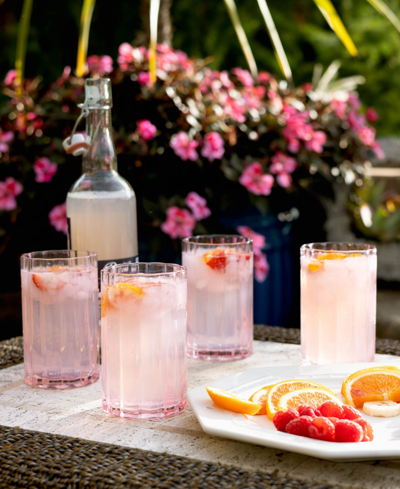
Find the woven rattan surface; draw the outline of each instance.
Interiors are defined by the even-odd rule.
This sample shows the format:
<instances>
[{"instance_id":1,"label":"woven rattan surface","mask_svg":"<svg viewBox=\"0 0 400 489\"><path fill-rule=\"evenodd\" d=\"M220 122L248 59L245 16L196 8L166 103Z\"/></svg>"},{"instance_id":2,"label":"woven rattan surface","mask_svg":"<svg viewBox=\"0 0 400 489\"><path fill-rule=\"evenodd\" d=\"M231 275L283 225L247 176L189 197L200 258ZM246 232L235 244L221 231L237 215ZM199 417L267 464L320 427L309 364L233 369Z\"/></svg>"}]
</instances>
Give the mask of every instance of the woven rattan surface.
<instances>
[{"instance_id":1,"label":"woven rattan surface","mask_svg":"<svg viewBox=\"0 0 400 489\"><path fill-rule=\"evenodd\" d=\"M336 486L308 482L295 479L296 473L292 474L293 479L279 477L273 474L242 470L238 467L223 466L219 464L195 461L187 458L101 443L45 433L0 426L0 488L26 487L33 488L71 488L84 487L105 488L109 487L156 488L214 488L218 489L229 488L259 489L270 488L302 488L323 489L332 488ZM299 330L257 325L254 332L254 339L295 344L299 344ZM23 361L22 337L0 342L0 368L5 368ZM377 353L400 355L400 341L377 339Z\"/></svg>"}]
</instances>

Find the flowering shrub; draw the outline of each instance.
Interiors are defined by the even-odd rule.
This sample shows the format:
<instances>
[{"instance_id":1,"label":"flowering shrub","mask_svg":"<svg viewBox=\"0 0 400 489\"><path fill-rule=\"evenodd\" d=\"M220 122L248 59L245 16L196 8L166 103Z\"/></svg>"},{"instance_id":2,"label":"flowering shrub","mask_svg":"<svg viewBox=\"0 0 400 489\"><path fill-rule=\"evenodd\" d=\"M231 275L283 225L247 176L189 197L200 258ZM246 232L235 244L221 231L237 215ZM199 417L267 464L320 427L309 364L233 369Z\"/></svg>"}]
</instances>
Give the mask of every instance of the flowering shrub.
<instances>
[{"instance_id":1,"label":"flowering shrub","mask_svg":"<svg viewBox=\"0 0 400 489\"><path fill-rule=\"evenodd\" d=\"M190 60L185 53L160 44L157 49L157 81L151 86L147 49L124 43L120 47L116 67L109 56L89 56L88 63L90 77L109 75L113 83L115 143L119 157L119 172L131 182L138 198L139 235L153 254L176 245L173 240L200 233L222 231L221 217L255 207L265 213L269 206L276 212L286 211L295 205L303 191L325 192L326 182L338 177L356 177L370 150L382 156L373 128L366 121L375 122L378 115L371 107L363 114L357 94L340 92L326 100L317 97L310 83L294 89L263 71L255 81L247 70L235 67L230 73L210 70L203 60ZM18 99L15 92L15 73L9 71L3 83L3 92L9 99L0 116L0 210L16 214L45 197L51 225L61 232L67 233L64 202L68 188L78 176L80 162L62 151L61 143L70 133L79 111L76 105L83 100L83 80L75 77L68 66L59 79L49 86L41 86L39 78L26 80L22 99ZM257 279L264 280L269 270L265 255L261 250L266 244L248 228L239 226L240 232L253 236ZM0 221L5 233L12 231L12 223L3 216Z\"/></svg>"}]
</instances>

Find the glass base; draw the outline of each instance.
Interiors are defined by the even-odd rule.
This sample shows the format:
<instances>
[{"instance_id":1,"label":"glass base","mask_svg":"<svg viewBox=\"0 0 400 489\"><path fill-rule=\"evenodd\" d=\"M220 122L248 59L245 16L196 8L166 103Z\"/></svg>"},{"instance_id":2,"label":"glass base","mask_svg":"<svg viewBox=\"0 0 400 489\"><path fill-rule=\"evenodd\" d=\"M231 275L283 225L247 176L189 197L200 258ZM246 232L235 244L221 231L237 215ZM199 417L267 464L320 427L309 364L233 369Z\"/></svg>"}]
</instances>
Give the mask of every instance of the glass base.
<instances>
[{"instance_id":1,"label":"glass base","mask_svg":"<svg viewBox=\"0 0 400 489\"><path fill-rule=\"evenodd\" d=\"M240 348L231 350L210 350L196 349L188 347L187 352L187 356L193 359L205 361L220 361L218 362L229 361L240 360L245 358L253 354L252 348Z\"/></svg>"},{"instance_id":2,"label":"glass base","mask_svg":"<svg viewBox=\"0 0 400 489\"><path fill-rule=\"evenodd\" d=\"M132 419L139 419L152 420L159 419L176 416L184 411L187 403L186 399L181 403L177 405L166 408L162 408L153 410L149 409L141 409L129 410L129 408L120 409L120 407L116 407L112 405L103 399L102 404L104 411L113 416L118 417Z\"/></svg>"},{"instance_id":3,"label":"glass base","mask_svg":"<svg viewBox=\"0 0 400 489\"><path fill-rule=\"evenodd\" d=\"M43 389L60 390L83 387L87 385L91 384L95 382L99 379L99 372L96 372L91 375L83 378L81 377L71 379L71 378L52 379L44 378L34 375L32 376L25 373L25 383L35 388Z\"/></svg>"}]
</instances>

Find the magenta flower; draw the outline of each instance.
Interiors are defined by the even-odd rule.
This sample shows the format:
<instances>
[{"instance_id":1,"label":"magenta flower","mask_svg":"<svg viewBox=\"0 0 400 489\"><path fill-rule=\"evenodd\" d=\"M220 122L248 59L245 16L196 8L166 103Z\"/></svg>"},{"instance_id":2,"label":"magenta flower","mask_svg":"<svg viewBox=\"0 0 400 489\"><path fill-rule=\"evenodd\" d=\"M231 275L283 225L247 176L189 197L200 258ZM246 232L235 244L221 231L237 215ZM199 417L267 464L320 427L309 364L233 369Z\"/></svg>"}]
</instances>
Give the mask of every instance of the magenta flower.
<instances>
[{"instance_id":1,"label":"magenta flower","mask_svg":"<svg viewBox=\"0 0 400 489\"><path fill-rule=\"evenodd\" d=\"M255 278L257 282L261 283L265 281L268 275L270 267L269 266L267 259L266 254L265 254L261 252L257 252L259 253L254 253L254 266Z\"/></svg>"},{"instance_id":2,"label":"magenta flower","mask_svg":"<svg viewBox=\"0 0 400 489\"><path fill-rule=\"evenodd\" d=\"M317 153L322 153L323 151L323 145L325 144L326 140L326 134L322 131L314 131L310 134L309 139L305 139L305 145L307 149L307 150L316 152Z\"/></svg>"},{"instance_id":3,"label":"magenta flower","mask_svg":"<svg viewBox=\"0 0 400 489\"><path fill-rule=\"evenodd\" d=\"M346 114L347 103L344 101L333 98L330 105L333 111L336 115L342 119L344 119Z\"/></svg>"},{"instance_id":4,"label":"magenta flower","mask_svg":"<svg viewBox=\"0 0 400 489\"><path fill-rule=\"evenodd\" d=\"M186 204L191 210L196 220L200 221L207 218L211 215L211 210L207 206L207 200L195 192L190 192L187 196L185 200Z\"/></svg>"},{"instance_id":5,"label":"magenta flower","mask_svg":"<svg viewBox=\"0 0 400 489\"><path fill-rule=\"evenodd\" d=\"M265 84L269 84L270 81L272 77L271 74L265 71L260 71L258 74L257 80L261 83Z\"/></svg>"},{"instance_id":6,"label":"magenta flower","mask_svg":"<svg viewBox=\"0 0 400 489\"><path fill-rule=\"evenodd\" d=\"M283 172L282 172L278 174L276 178L277 182L281 187L286 188L290 187L290 186L292 182L292 178L290 174Z\"/></svg>"},{"instance_id":7,"label":"magenta flower","mask_svg":"<svg viewBox=\"0 0 400 489\"><path fill-rule=\"evenodd\" d=\"M125 42L120 45L119 50L118 49L119 55L117 60L122 70L127 70L129 69L129 64L134 62L133 48L130 44Z\"/></svg>"},{"instance_id":8,"label":"magenta flower","mask_svg":"<svg viewBox=\"0 0 400 489\"><path fill-rule=\"evenodd\" d=\"M1 132L0 135L0 153L5 153L9 151L9 143L14 139L14 135L12 131L9 131L5 132Z\"/></svg>"},{"instance_id":9,"label":"magenta flower","mask_svg":"<svg viewBox=\"0 0 400 489\"><path fill-rule=\"evenodd\" d=\"M272 163L270 167L270 172L274 174L278 174L284 172L288 173L292 173L297 167L297 163L295 159L279 151L277 151L271 159Z\"/></svg>"},{"instance_id":10,"label":"magenta flower","mask_svg":"<svg viewBox=\"0 0 400 489\"><path fill-rule=\"evenodd\" d=\"M198 159L198 154L196 150L198 146L198 142L194 140L189 140L187 133L182 131L171 137L170 145L176 155L180 157L184 161L190 160L194 161Z\"/></svg>"},{"instance_id":11,"label":"magenta flower","mask_svg":"<svg viewBox=\"0 0 400 489\"><path fill-rule=\"evenodd\" d=\"M47 182L51 181L53 177L57 172L58 167L57 164L53 163L46 157L41 157L33 165L36 176L35 177L35 181L39 183Z\"/></svg>"},{"instance_id":12,"label":"magenta flower","mask_svg":"<svg viewBox=\"0 0 400 489\"><path fill-rule=\"evenodd\" d=\"M265 244L265 237L262 235L252 230L250 227L246 226L238 226L237 229L240 235L247 237L253 240L253 247L254 253L259 252L264 248Z\"/></svg>"},{"instance_id":13,"label":"magenta flower","mask_svg":"<svg viewBox=\"0 0 400 489\"><path fill-rule=\"evenodd\" d=\"M361 103L358 94L354 92L353 92L349 94L348 101L349 105L354 109L357 110L361 108Z\"/></svg>"},{"instance_id":14,"label":"magenta flower","mask_svg":"<svg viewBox=\"0 0 400 489\"><path fill-rule=\"evenodd\" d=\"M246 118L244 115L245 110L244 106L234 99L229 96L227 96L225 100L224 107L224 109L225 113L231 116L233 120L240 123L245 122Z\"/></svg>"},{"instance_id":15,"label":"magenta flower","mask_svg":"<svg viewBox=\"0 0 400 489\"><path fill-rule=\"evenodd\" d=\"M4 182L0 180L0 210L5 210L9 211L14 210L17 206L16 198L15 197L22 193L23 189L22 183L17 182L13 177L8 177Z\"/></svg>"},{"instance_id":16,"label":"magenta flower","mask_svg":"<svg viewBox=\"0 0 400 489\"><path fill-rule=\"evenodd\" d=\"M348 116L347 121L350 127L351 128L357 131L358 130L362 128L366 124L366 120L365 116L361 114L357 114L355 110L350 110L348 114Z\"/></svg>"},{"instance_id":17,"label":"magenta flower","mask_svg":"<svg viewBox=\"0 0 400 489\"><path fill-rule=\"evenodd\" d=\"M138 121L137 122L137 126L140 137L144 140L149 140L154 139L154 138L156 134L157 130L156 126L152 124L149 120L140 120Z\"/></svg>"},{"instance_id":18,"label":"magenta flower","mask_svg":"<svg viewBox=\"0 0 400 489\"><path fill-rule=\"evenodd\" d=\"M255 162L246 167L239 179L239 182L250 192L256 195L270 195L274 180L273 176L269 174L264 174L262 168L261 164L259 162Z\"/></svg>"},{"instance_id":19,"label":"magenta flower","mask_svg":"<svg viewBox=\"0 0 400 489\"><path fill-rule=\"evenodd\" d=\"M306 93L307 93L313 89L313 84L311 83L305 83L303 86L303 88L305 92Z\"/></svg>"},{"instance_id":20,"label":"magenta flower","mask_svg":"<svg viewBox=\"0 0 400 489\"><path fill-rule=\"evenodd\" d=\"M374 123L378 121L379 120L379 116L375 109L371 107L368 107L366 111L366 116L368 121Z\"/></svg>"},{"instance_id":21,"label":"magenta flower","mask_svg":"<svg viewBox=\"0 0 400 489\"><path fill-rule=\"evenodd\" d=\"M238 67L231 70L234 75L236 75L239 80L245 87L249 87L253 86L254 82L252 76L249 71L243 69Z\"/></svg>"},{"instance_id":22,"label":"magenta flower","mask_svg":"<svg viewBox=\"0 0 400 489\"><path fill-rule=\"evenodd\" d=\"M300 149L300 140L311 139L312 127L306 120L308 117L308 112L293 113L293 108L285 106L284 108L286 121L286 127L282 130L283 135L288 142L288 147L289 151L293 153L297 153Z\"/></svg>"},{"instance_id":23,"label":"magenta flower","mask_svg":"<svg viewBox=\"0 0 400 489\"><path fill-rule=\"evenodd\" d=\"M5 77L4 82L5 86L11 86L13 85L16 78L16 70L14 69L10 70L9 70Z\"/></svg>"},{"instance_id":24,"label":"magenta flower","mask_svg":"<svg viewBox=\"0 0 400 489\"><path fill-rule=\"evenodd\" d=\"M224 153L224 141L220 135L216 132L207 133L204 137L204 145L201 152L202 156L206 157L210 161L214 161L214 159L221 159Z\"/></svg>"},{"instance_id":25,"label":"magenta flower","mask_svg":"<svg viewBox=\"0 0 400 489\"><path fill-rule=\"evenodd\" d=\"M150 73L148 72L140 72L138 75L138 83L141 85L145 85L149 84L150 80Z\"/></svg>"},{"instance_id":26,"label":"magenta flower","mask_svg":"<svg viewBox=\"0 0 400 489\"><path fill-rule=\"evenodd\" d=\"M111 57L107 55L100 56L92 55L87 58L87 62L88 66L90 72L100 74L105 74L113 72L113 61Z\"/></svg>"},{"instance_id":27,"label":"magenta flower","mask_svg":"<svg viewBox=\"0 0 400 489\"><path fill-rule=\"evenodd\" d=\"M184 209L174 206L167 209L167 218L165 222L161 226L161 230L172 238L174 239L179 237L183 238L192 236L193 229L196 225L196 221L190 212Z\"/></svg>"},{"instance_id":28,"label":"magenta flower","mask_svg":"<svg viewBox=\"0 0 400 489\"><path fill-rule=\"evenodd\" d=\"M68 231L68 226L66 212L66 203L64 202L63 204L57 205L51 210L48 216L50 223L57 231L62 232L67 235Z\"/></svg>"},{"instance_id":29,"label":"magenta flower","mask_svg":"<svg viewBox=\"0 0 400 489\"><path fill-rule=\"evenodd\" d=\"M375 129L374 129L370 127L366 126L357 130L357 134L361 142L367 146L372 146L375 140Z\"/></svg>"}]
</instances>

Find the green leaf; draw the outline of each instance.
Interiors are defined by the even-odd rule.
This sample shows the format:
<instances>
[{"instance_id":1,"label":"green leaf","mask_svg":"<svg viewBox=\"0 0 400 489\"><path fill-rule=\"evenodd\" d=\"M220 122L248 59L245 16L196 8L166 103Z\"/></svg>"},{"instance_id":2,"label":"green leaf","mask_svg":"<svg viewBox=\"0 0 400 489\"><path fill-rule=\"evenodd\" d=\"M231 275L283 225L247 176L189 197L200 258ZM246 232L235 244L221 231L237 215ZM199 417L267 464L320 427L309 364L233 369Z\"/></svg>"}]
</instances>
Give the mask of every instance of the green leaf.
<instances>
[{"instance_id":1,"label":"green leaf","mask_svg":"<svg viewBox=\"0 0 400 489\"><path fill-rule=\"evenodd\" d=\"M282 44L274 22L267 4L265 0L257 0L261 13L263 17L270 37L272 42L277 60L281 70L287 81L291 83L293 82L292 72Z\"/></svg>"},{"instance_id":2,"label":"green leaf","mask_svg":"<svg viewBox=\"0 0 400 489\"><path fill-rule=\"evenodd\" d=\"M91 21L95 5L96 0L84 0L83 3L81 15L79 36L78 45L77 62L76 73L78 77L82 77L84 75L86 67L86 61Z\"/></svg>"},{"instance_id":3,"label":"green leaf","mask_svg":"<svg viewBox=\"0 0 400 489\"><path fill-rule=\"evenodd\" d=\"M156 80L156 50L158 34L158 21L160 5L160 0L150 0L150 35L149 58L149 64L150 80L153 84Z\"/></svg>"},{"instance_id":4,"label":"green leaf","mask_svg":"<svg viewBox=\"0 0 400 489\"><path fill-rule=\"evenodd\" d=\"M227 9L237 36L251 73L254 78L257 77L258 72L256 63L245 32L239 18L235 2L234 0L224 0L225 5Z\"/></svg>"},{"instance_id":5,"label":"green leaf","mask_svg":"<svg viewBox=\"0 0 400 489\"><path fill-rule=\"evenodd\" d=\"M375 9L389 20L396 28L400 33L400 21L399 19L394 13L383 1L379 0L367 0Z\"/></svg>"},{"instance_id":6,"label":"green leaf","mask_svg":"<svg viewBox=\"0 0 400 489\"><path fill-rule=\"evenodd\" d=\"M335 32L346 48L352 56L356 56L358 54L357 49L353 42L344 25L331 1L332 0L314 0L314 1L324 16L332 30Z\"/></svg>"},{"instance_id":7,"label":"green leaf","mask_svg":"<svg viewBox=\"0 0 400 489\"><path fill-rule=\"evenodd\" d=\"M24 0L22 12L18 30L17 40L16 55L15 67L16 71L16 78L15 82L17 89L17 95L20 97L22 94L24 74L25 61L26 53L27 39L29 31L31 14L33 2L33 0Z\"/></svg>"}]
</instances>

